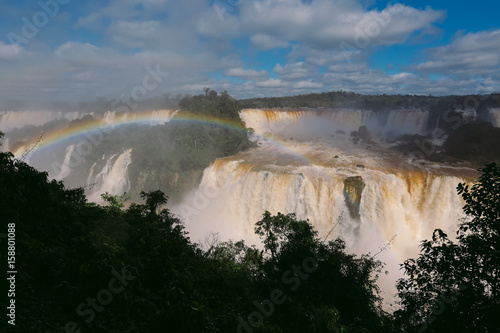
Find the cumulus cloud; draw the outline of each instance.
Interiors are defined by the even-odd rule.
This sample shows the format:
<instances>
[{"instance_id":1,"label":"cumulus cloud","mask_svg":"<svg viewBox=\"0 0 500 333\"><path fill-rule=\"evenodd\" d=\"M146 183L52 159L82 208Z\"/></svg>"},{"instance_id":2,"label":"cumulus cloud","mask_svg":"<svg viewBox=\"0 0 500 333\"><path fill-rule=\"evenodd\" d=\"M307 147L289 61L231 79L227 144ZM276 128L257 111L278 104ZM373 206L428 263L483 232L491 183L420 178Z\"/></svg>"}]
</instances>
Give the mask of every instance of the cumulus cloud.
<instances>
[{"instance_id":1,"label":"cumulus cloud","mask_svg":"<svg viewBox=\"0 0 500 333\"><path fill-rule=\"evenodd\" d=\"M234 10L218 11L213 2L202 0L112 0L107 2L92 2L91 10L71 11L71 20L51 20L51 26L60 27L61 34L40 33L27 45L13 45L0 41L0 76L0 98L78 101L93 99L102 96L113 98L128 94L135 86L140 85L147 72L146 68L159 66L162 72L169 73L157 90L150 92L153 96L165 93L201 93L204 87L227 91L236 97L274 96L345 89L363 93L394 93L443 94L476 92L479 87L487 92L497 87L500 61L500 30L458 35L447 45L427 50L420 62L396 72L391 67L390 74L374 65L373 56L382 46L401 45L419 41L422 36L437 38L437 23L446 18L446 12L428 7L419 9L406 4L375 8L370 0L249 0L232 2ZM439 79L430 79L428 74L438 74Z\"/></svg>"},{"instance_id":2,"label":"cumulus cloud","mask_svg":"<svg viewBox=\"0 0 500 333\"><path fill-rule=\"evenodd\" d=\"M441 47L433 48L427 51L430 58L426 61L414 66L408 67L408 69L424 73L436 73L455 76L473 76L486 75L500 72L500 30L494 30L467 34L463 36L458 36L448 45Z\"/></svg>"},{"instance_id":3,"label":"cumulus cloud","mask_svg":"<svg viewBox=\"0 0 500 333\"><path fill-rule=\"evenodd\" d=\"M99 48L95 46L88 43L85 43L69 41L56 48L54 52L55 56L60 57L72 58L79 57L85 58L92 57L98 54Z\"/></svg>"},{"instance_id":4,"label":"cumulus cloud","mask_svg":"<svg viewBox=\"0 0 500 333\"><path fill-rule=\"evenodd\" d=\"M27 54L26 50L21 46L17 44L7 44L2 41L0 41L0 60L12 60L17 59Z\"/></svg>"},{"instance_id":5,"label":"cumulus cloud","mask_svg":"<svg viewBox=\"0 0 500 333\"><path fill-rule=\"evenodd\" d=\"M272 78L264 81L258 82L256 84L257 87L274 88L279 88L284 87L288 85L287 83L282 81L283 80L277 79Z\"/></svg>"},{"instance_id":6,"label":"cumulus cloud","mask_svg":"<svg viewBox=\"0 0 500 333\"><path fill-rule=\"evenodd\" d=\"M256 34L250 37L253 44L257 49L262 50L267 50L275 48L287 47L289 45L288 42L279 39L273 36L266 34Z\"/></svg>"},{"instance_id":7,"label":"cumulus cloud","mask_svg":"<svg viewBox=\"0 0 500 333\"><path fill-rule=\"evenodd\" d=\"M238 77L246 80L257 79L264 79L268 77L269 75L266 70L258 71L250 69L249 70L240 68L232 68L225 71L224 74L227 77Z\"/></svg>"},{"instance_id":8,"label":"cumulus cloud","mask_svg":"<svg viewBox=\"0 0 500 333\"><path fill-rule=\"evenodd\" d=\"M307 89L322 88L323 86L323 84L318 82L304 81L299 81L293 85L294 88L299 89Z\"/></svg>"},{"instance_id":9,"label":"cumulus cloud","mask_svg":"<svg viewBox=\"0 0 500 333\"><path fill-rule=\"evenodd\" d=\"M113 39L124 46L136 48L147 46L156 35L162 31L162 22L152 20L150 21L125 21L121 20L111 24L110 33Z\"/></svg>"},{"instance_id":10,"label":"cumulus cloud","mask_svg":"<svg viewBox=\"0 0 500 333\"><path fill-rule=\"evenodd\" d=\"M405 41L417 31L435 32L434 24L446 17L446 12L433 10L429 7L421 10L399 4L389 6L382 10L373 10L367 11L358 1L330 0L318 0L306 3L300 0L279 1L271 0L262 1L243 1L239 6L239 19L226 22L220 24L216 17L204 23L208 25L213 24L214 29L210 30L210 35L214 36L218 33L224 36L228 31L236 31L240 34L249 34L255 46L264 49L287 46L291 42L299 42L318 49L327 49L338 46L342 43L350 43L359 48L378 45L391 45Z\"/></svg>"},{"instance_id":11,"label":"cumulus cloud","mask_svg":"<svg viewBox=\"0 0 500 333\"><path fill-rule=\"evenodd\" d=\"M273 70L275 73L280 75L280 78L287 80L296 80L305 78L310 77L317 71L315 67L308 65L303 62L299 62L295 63L287 64L284 66L277 64Z\"/></svg>"}]
</instances>

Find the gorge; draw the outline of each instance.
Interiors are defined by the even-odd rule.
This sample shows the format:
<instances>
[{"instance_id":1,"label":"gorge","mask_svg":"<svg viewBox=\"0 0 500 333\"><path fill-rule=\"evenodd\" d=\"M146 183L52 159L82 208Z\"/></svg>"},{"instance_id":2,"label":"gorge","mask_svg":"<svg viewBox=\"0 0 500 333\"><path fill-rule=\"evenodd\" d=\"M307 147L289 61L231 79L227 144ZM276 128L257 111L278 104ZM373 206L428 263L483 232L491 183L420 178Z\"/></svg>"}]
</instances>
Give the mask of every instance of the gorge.
<instances>
[{"instance_id":1,"label":"gorge","mask_svg":"<svg viewBox=\"0 0 500 333\"><path fill-rule=\"evenodd\" d=\"M424 135L430 132L429 109L399 109L379 114L370 110L342 109L301 109L297 110L275 109L245 109L240 112L241 119L251 131L250 138L256 147L213 161L199 176L199 185L185 192L178 201L170 205L171 210L184 219L191 238L201 244L212 233L218 233L222 239L245 239L248 244L259 244L252 228L264 211L296 214L299 219L309 219L322 238L342 238L354 253L377 255L386 265L386 273L379 281L385 298L390 301L395 292L394 283L401 275L399 265L403 260L417 255L419 241L430 236L436 227L452 234L462 216L462 202L455 189L459 183L473 181L477 176L476 170L465 164L430 162L394 149L397 135ZM102 203L100 194L107 192L113 195L120 195L138 186L144 188L145 173L153 184L162 174L162 166L146 170L134 179L129 169L134 165L134 148L121 141L105 140L107 136L121 126L141 126L146 129L167 124L173 120L197 122L201 119L183 118L182 113L171 110L143 112L88 114L65 114L50 112L40 117L21 115L33 133L20 141L23 125L16 115L5 113L1 115L0 128L6 131L10 146L17 157L21 157L31 144L37 143L38 134L32 127L48 128L41 140L26 157L28 162L41 170L48 171L50 176L73 186L85 186L89 200ZM497 110L491 110L491 120L494 125L498 115ZM427 143L439 147L440 141L429 139ZM156 147L149 147L154 155ZM175 186L176 179L169 179ZM101 149L105 141L107 149Z\"/></svg>"}]
</instances>

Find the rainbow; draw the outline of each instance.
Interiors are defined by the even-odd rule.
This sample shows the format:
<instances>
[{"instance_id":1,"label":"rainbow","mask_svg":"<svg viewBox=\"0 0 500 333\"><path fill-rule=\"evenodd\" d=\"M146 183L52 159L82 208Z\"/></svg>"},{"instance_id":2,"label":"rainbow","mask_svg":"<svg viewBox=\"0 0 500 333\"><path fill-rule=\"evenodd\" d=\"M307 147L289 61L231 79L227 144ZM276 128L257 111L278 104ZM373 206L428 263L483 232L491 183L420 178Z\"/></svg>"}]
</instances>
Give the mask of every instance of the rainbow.
<instances>
[{"instance_id":1,"label":"rainbow","mask_svg":"<svg viewBox=\"0 0 500 333\"><path fill-rule=\"evenodd\" d=\"M104 134L120 126L136 124L148 125L155 124L176 123L189 123L202 124L219 127L242 132L247 130L241 122L217 118L212 116L195 114L171 110L159 110L155 111L122 113L114 112L106 112L101 118L93 118L88 120L82 119L72 122L71 125L45 133L41 137L40 142L37 137L11 148L15 156L20 157L27 148L36 145L31 154L39 154L65 142L81 137ZM283 149L288 153L296 157L307 165L316 165L320 166L324 163L318 158L300 154L289 143L278 140L270 136L261 135L260 138ZM343 195L348 196L358 209L360 204L359 199L354 193L348 192ZM321 168L317 169L326 176L329 175ZM380 230L381 235L385 235L380 225L376 227ZM393 251L397 257L401 260L400 254ZM384 237L389 241L388 236Z\"/></svg>"},{"instance_id":2,"label":"rainbow","mask_svg":"<svg viewBox=\"0 0 500 333\"><path fill-rule=\"evenodd\" d=\"M68 126L56 129L47 133L42 133L32 138L27 141L14 146L10 149L16 157L32 147L33 147L32 153L40 152L71 139L86 135L91 135L98 132L105 133L119 126L136 123L141 124L164 123L170 121L176 111L164 110L159 111L154 111L118 114L115 112L106 112L103 117L94 118L87 120L81 118L75 121Z\"/></svg>"},{"instance_id":3,"label":"rainbow","mask_svg":"<svg viewBox=\"0 0 500 333\"><path fill-rule=\"evenodd\" d=\"M25 154L26 151L32 150L29 155L41 153L55 146L79 137L85 137L90 138L95 135L102 135L107 133L118 127L135 124L149 125L171 123L196 123L219 127L241 132L246 132L247 128L239 121L219 118L207 115L194 114L182 111L166 110L158 110L154 111L148 111L128 113L106 112L103 117L88 119L90 120L80 119L72 122L69 126L41 134L26 141L15 145L10 149L17 158ZM260 135L260 138L272 143L283 148L288 152L297 157L303 162L307 164L314 164L311 158L297 153L285 143L277 140L269 136Z\"/></svg>"}]
</instances>

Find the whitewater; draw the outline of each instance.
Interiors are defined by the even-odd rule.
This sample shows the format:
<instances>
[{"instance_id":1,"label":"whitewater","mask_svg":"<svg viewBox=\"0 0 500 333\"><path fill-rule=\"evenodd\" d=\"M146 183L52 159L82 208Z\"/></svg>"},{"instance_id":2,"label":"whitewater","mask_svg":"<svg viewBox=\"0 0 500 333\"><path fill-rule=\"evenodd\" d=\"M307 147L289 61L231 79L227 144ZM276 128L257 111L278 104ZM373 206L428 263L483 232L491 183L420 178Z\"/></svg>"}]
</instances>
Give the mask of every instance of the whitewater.
<instances>
[{"instance_id":1,"label":"whitewater","mask_svg":"<svg viewBox=\"0 0 500 333\"><path fill-rule=\"evenodd\" d=\"M421 110L403 110L391 112L382 124L372 111L361 110L314 111L242 110L241 115L247 126L255 130L253 140L257 142L258 147L234 156L219 159L205 170L198 190L188 195L182 204L171 209L185 218L191 237L201 244L211 232L217 232L221 239L245 240L251 244L258 244L259 240L254 234L254 225L266 210L272 213L295 213L298 219L310 220L322 239L342 238L346 243L348 250L357 253L374 255L386 264L379 283L388 309L394 297L396 280L403 276L398 266L406 259L418 255L420 240L431 237L433 229L440 228L453 236L458 222L463 216L461 208L463 204L455 189L459 183L472 181L478 174L473 169L417 160L405 156L377 140L355 142L349 133L364 125L373 131L397 131L415 134L424 133L429 113Z\"/></svg>"},{"instance_id":2,"label":"whitewater","mask_svg":"<svg viewBox=\"0 0 500 333\"><path fill-rule=\"evenodd\" d=\"M256 143L256 147L233 156L218 159L204 171L199 187L186 195L180 204L168 207L183 219L192 240L201 244L214 232L221 239L245 240L247 244L259 244L260 240L254 235L254 225L266 210L272 213L294 213L300 219L309 219L322 239L342 238L351 252L374 255L386 264L379 283L386 301L385 308L390 309L389 303L394 299L396 280L402 276L399 266L405 259L419 255L419 241L430 238L434 229L439 228L453 236L462 214L463 203L455 190L459 183L472 181L477 178L477 171L465 166L429 162L406 155L396 150L382 138L403 134L427 134L430 111L418 109L394 110L382 115L369 110L337 109L267 110L249 109L240 111L241 118L252 132L251 139ZM51 147L45 148L45 153L28 156L28 162L41 170L45 170L55 179L86 187L89 200L101 203L100 193L119 195L129 191L132 182L128 170L133 160L132 149L122 148L112 154L104 155L96 162L85 168L81 167L86 158L81 141L58 146L59 153L50 155ZM40 126L52 122L67 122L82 118L85 114L53 112L32 114L7 112L0 114L0 129L8 132L27 125ZM99 124L111 127L129 121L142 120L143 124L154 126L169 122L176 112L169 109L138 114L109 112L99 115L91 114ZM21 156L35 139L31 137L26 143L13 146L16 156ZM370 137L361 140L354 133L362 126L366 127ZM490 110L491 122L498 127L498 110ZM99 144L87 138L87 145Z\"/></svg>"}]
</instances>

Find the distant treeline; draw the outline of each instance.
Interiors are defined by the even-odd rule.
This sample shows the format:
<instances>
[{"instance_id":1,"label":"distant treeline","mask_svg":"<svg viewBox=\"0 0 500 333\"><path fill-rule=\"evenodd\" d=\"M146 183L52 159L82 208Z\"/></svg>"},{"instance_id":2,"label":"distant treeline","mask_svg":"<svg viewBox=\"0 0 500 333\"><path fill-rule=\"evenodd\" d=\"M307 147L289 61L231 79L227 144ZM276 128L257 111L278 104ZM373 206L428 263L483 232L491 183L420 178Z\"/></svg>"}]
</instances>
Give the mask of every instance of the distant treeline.
<instances>
[{"instance_id":1,"label":"distant treeline","mask_svg":"<svg viewBox=\"0 0 500 333\"><path fill-rule=\"evenodd\" d=\"M231 98L227 92L222 92L218 96L237 103L242 108L354 108L378 111L402 108L413 108L436 109L450 108L454 110L474 109L480 111L486 108L495 108L500 107L500 93L481 95L452 95L448 96L416 95L389 95L385 94L367 95L341 90L329 92L278 97L251 98L236 100ZM113 99L100 98L93 101L74 103L57 102L52 104L51 108L58 110L102 113L106 111L123 111L165 109L176 109L199 103L203 97L212 98L217 97L217 92L206 87L203 95L179 94L175 95L167 94L159 96L145 98L140 101L127 100L125 97L121 99Z\"/></svg>"},{"instance_id":2,"label":"distant treeline","mask_svg":"<svg viewBox=\"0 0 500 333\"><path fill-rule=\"evenodd\" d=\"M365 95L341 90L335 92L315 93L300 95L279 97L252 98L239 100L243 108L354 108L378 111L390 109L407 108L442 109L447 109L462 110L470 108L480 110L484 108L500 107L500 94L478 95L460 95L443 96L403 95L389 95L385 94L369 95Z\"/></svg>"},{"instance_id":3,"label":"distant treeline","mask_svg":"<svg viewBox=\"0 0 500 333\"><path fill-rule=\"evenodd\" d=\"M469 161L481 165L491 161L500 162L500 128L494 128L490 122L489 108L500 108L500 94L478 95L429 96L415 95L364 95L352 92L338 91L334 92L318 93L283 97L255 98L240 100L242 108L255 108L259 109L274 108L292 109L305 108L333 108L364 109L385 114L394 109L418 109L429 110L429 116L427 129L429 134L425 137L413 136L407 137L405 140L410 142L411 149L420 149L421 142L438 138L447 137L444 147L444 152L451 157ZM432 160L442 161L447 159L442 156L438 156L433 153L426 152L426 157ZM472 117L472 113L460 112L465 110L474 111L477 117Z\"/></svg>"}]
</instances>

